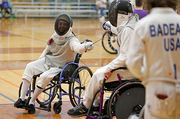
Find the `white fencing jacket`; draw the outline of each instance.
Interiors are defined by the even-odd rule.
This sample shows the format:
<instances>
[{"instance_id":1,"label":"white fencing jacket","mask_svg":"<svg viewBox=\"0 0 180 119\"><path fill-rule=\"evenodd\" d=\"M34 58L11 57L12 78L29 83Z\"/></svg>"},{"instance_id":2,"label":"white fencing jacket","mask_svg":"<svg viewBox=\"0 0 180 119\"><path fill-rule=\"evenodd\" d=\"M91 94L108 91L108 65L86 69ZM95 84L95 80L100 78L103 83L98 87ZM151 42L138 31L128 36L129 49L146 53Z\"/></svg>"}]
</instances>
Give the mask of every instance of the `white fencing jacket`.
<instances>
[{"instance_id":1,"label":"white fencing jacket","mask_svg":"<svg viewBox=\"0 0 180 119\"><path fill-rule=\"evenodd\" d=\"M169 8L153 8L150 13L150 14L145 17L137 23L131 40L130 47L128 52L126 64L127 64L128 68L137 78L141 78L143 79L143 83L145 84L149 81L155 80L172 81L180 81L180 15L177 14L173 9ZM144 56L143 64L144 70L142 70L142 60Z\"/></svg>"},{"instance_id":2,"label":"white fencing jacket","mask_svg":"<svg viewBox=\"0 0 180 119\"><path fill-rule=\"evenodd\" d=\"M71 33L73 32L69 32L66 36L66 37L59 36L59 35L55 33L51 36L52 40L52 43L46 47L46 48L43 52L40 57L40 59L44 57L45 57L45 66L50 68L52 67L56 67L63 68L66 63L74 61L77 52L78 53L83 54L81 53L85 52L85 43L83 44L81 44L77 38Z\"/></svg>"},{"instance_id":3,"label":"white fencing jacket","mask_svg":"<svg viewBox=\"0 0 180 119\"><path fill-rule=\"evenodd\" d=\"M125 62L127 58L127 53L129 49L129 45L131 41L132 34L134 29L134 27L138 20L137 20L135 16L131 16L126 24L125 24L121 26L121 24L118 28L117 26L118 37L118 41L117 41L119 45L117 46L118 52L118 57L116 58L107 65L106 71L110 71L117 68L121 67L125 65Z\"/></svg>"}]
</instances>

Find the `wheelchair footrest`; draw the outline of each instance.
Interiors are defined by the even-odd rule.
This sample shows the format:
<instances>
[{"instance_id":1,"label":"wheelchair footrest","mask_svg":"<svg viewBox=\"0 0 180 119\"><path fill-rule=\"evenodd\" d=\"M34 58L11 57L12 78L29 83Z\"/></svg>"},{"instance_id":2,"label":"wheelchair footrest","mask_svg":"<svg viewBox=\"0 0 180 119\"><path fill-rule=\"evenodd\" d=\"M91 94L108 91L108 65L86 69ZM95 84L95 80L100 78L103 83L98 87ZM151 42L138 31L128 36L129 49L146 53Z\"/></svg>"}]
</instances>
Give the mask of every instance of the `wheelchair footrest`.
<instances>
[{"instance_id":1,"label":"wheelchair footrest","mask_svg":"<svg viewBox=\"0 0 180 119\"><path fill-rule=\"evenodd\" d=\"M51 110L52 109L48 106L49 107L42 105L39 106L41 107L34 107L41 110L44 110L50 112Z\"/></svg>"}]
</instances>

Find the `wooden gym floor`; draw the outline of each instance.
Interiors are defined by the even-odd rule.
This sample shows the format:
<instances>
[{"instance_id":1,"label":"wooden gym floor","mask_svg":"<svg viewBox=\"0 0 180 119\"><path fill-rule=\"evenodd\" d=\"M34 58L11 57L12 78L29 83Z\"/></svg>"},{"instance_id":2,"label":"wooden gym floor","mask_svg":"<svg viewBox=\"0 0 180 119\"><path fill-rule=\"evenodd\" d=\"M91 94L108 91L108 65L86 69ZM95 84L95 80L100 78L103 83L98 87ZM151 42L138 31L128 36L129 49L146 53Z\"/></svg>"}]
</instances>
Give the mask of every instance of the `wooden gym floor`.
<instances>
[{"instance_id":1,"label":"wooden gym floor","mask_svg":"<svg viewBox=\"0 0 180 119\"><path fill-rule=\"evenodd\" d=\"M14 108L13 104L18 98L18 94L19 86L21 82L21 78L25 67L27 63L35 60L39 57L46 46L46 42L51 36L54 32L54 24L55 18L29 18L26 20L22 18L8 19L2 19L1 17L0 22L0 115L0 119L25 119L23 118L38 119L42 118L45 119L75 119L71 117L66 114L68 109L73 108L67 97L63 98L62 110L60 114L55 114L53 110L50 112L45 111L36 109L36 114L28 114L25 110ZM97 19L85 18L73 18L73 30L79 40L88 39L92 40L94 42L101 39L102 35L103 35L104 31L101 24ZM86 65L91 68L93 72L98 68L103 66L109 63L113 59L118 55L113 55L108 53L103 49L101 45L101 40L95 44L95 48L91 51L83 54L82 58L80 65Z\"/></svg>"}]
</instances>

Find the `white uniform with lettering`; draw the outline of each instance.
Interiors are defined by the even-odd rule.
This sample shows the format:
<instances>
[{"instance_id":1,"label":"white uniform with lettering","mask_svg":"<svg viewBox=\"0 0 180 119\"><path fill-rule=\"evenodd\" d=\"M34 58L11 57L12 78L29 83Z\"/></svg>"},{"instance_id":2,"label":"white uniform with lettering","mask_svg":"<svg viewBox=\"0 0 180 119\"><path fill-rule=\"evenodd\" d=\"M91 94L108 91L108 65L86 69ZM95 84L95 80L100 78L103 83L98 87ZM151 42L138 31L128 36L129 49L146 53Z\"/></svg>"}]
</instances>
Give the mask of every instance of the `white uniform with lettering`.
<instances>
[{"instance_id":1,"label":"white uniform with lettering","mask_svg":"<svg viewBox=\"0 0 180 119\"><path fill-rule=\"evenodd\" d=\"M128 68L137 78L143 78L143 83L146 88L146 96L145 115L145 119L180 119L180 16L173 9L169 8L153 8L150 14L140 21L137 24L131 40L130 48L128 52L127 61L126 61ZM144 57L143 64L143 68L141 68L143 55Z\"/></svg>"}]
</instances>

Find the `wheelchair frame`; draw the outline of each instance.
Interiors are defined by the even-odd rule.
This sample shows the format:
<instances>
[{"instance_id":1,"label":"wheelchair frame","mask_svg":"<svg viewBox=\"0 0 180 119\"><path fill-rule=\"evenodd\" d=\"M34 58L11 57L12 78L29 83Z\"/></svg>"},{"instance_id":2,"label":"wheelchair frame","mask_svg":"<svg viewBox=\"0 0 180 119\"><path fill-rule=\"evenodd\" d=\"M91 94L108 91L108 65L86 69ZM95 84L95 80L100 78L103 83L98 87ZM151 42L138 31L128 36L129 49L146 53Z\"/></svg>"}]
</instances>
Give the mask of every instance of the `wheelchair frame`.
<instances>
[{"instance_id":1,"label":"wheelchair frame","mask_svg":"<svg viewBox=\"0 0 180 119\"><path fill-rule=\"evenodd\" d=\"M123 93L123 89L126 88L124 92L132 88L132 87L129 86L137 86L144 89L143 85L141 83L138 79L126 80L122 81L120 76L121 75L117 74L119 81L113 82L116 84L116 86L115 87L111 87L109 88L105 86L105 79L103 80L102 89L98 90L95 94L92 100L92 102L87 114L86 119L112 119L113 116L117 116L115 114L116 107L116 104L118 100L119 97L116 95L120 93L119 92ZM140 103L142 104L136 105L134 106L132 110L132 113L137 113L139 114L145 102ZM98 109L93 107L93 103L98 93L100 93L100 104L98 108ZM112 91L112 93L109 99L108 98L105 102L103 105L103 98L104 92L105 91ZM125 67L121 67L117 69L128 69ZM117 83L119 82L119 85L117 86ZM116 69L111 72L118 70ZM145 101L145 97L143 98ZM143 95L144 97L145 95L145 94ZM119 119L118 116L117 119ZM104 106L104 109L103 106L104 104ZM144 90L143 92L145 92ZM141 91L140 93L142 93ZM120 94L119 96L121 96Z\"/></svg>"},{"instance_id":2,"label":"wheelchair frame","mask_svg":"<svg viewBox=\"0 0 180 119\"><path fill-rule=\"evenodd\" d=\"M47 99L45 101L43 98L42 102L40 98L37 98L36 100L40 105L40 107L35 107L35 108L47 111L51 111L51 103L56 96L57 94L59 100L53 104L53 109L56 114L58 114L61 112L62 98L63 95L69 95L70 101L73 106L77 106L76 105L81 103L82 99L82 93L89 81L92 75L92 71L86 66L78 66L79 64L80 56L81 58L82 54L77 54L75 59L74 62L70 62L65 65L60 73L54 77L43 91L42 93L47 95ZM36 85L36 80L40 75L41 74L33 76L33 80L31 86L30 84L29 89L26 94L28 97L25 101L27 106L29 102L31 97L31 93L33 93L35 89ZM88 78L86 84L82 84L81 76L81 72L84 73L88 73ZM69 84L69 92L63 89L62 89L61 85L62 83ZM19 93L19 98L21 94L22 83L20 84ZM71 65L76 67L70 67L66 72L66 68ZM86 41L90 41L88 39L84 39L82 43ZM64 72L67 73L64 77ZM56 92L59 90L59 93ZM74 70L73 72L71 71ZM84 81L84 76L83 79ZM77 85L74 84L76 83ZM77 92L78 94L75 93ZM69 74L70 72L70 76ZM68 73L68 77L67 75ZM47 105L49 106L46 106Z\"/></svg>"}]
</instances>

